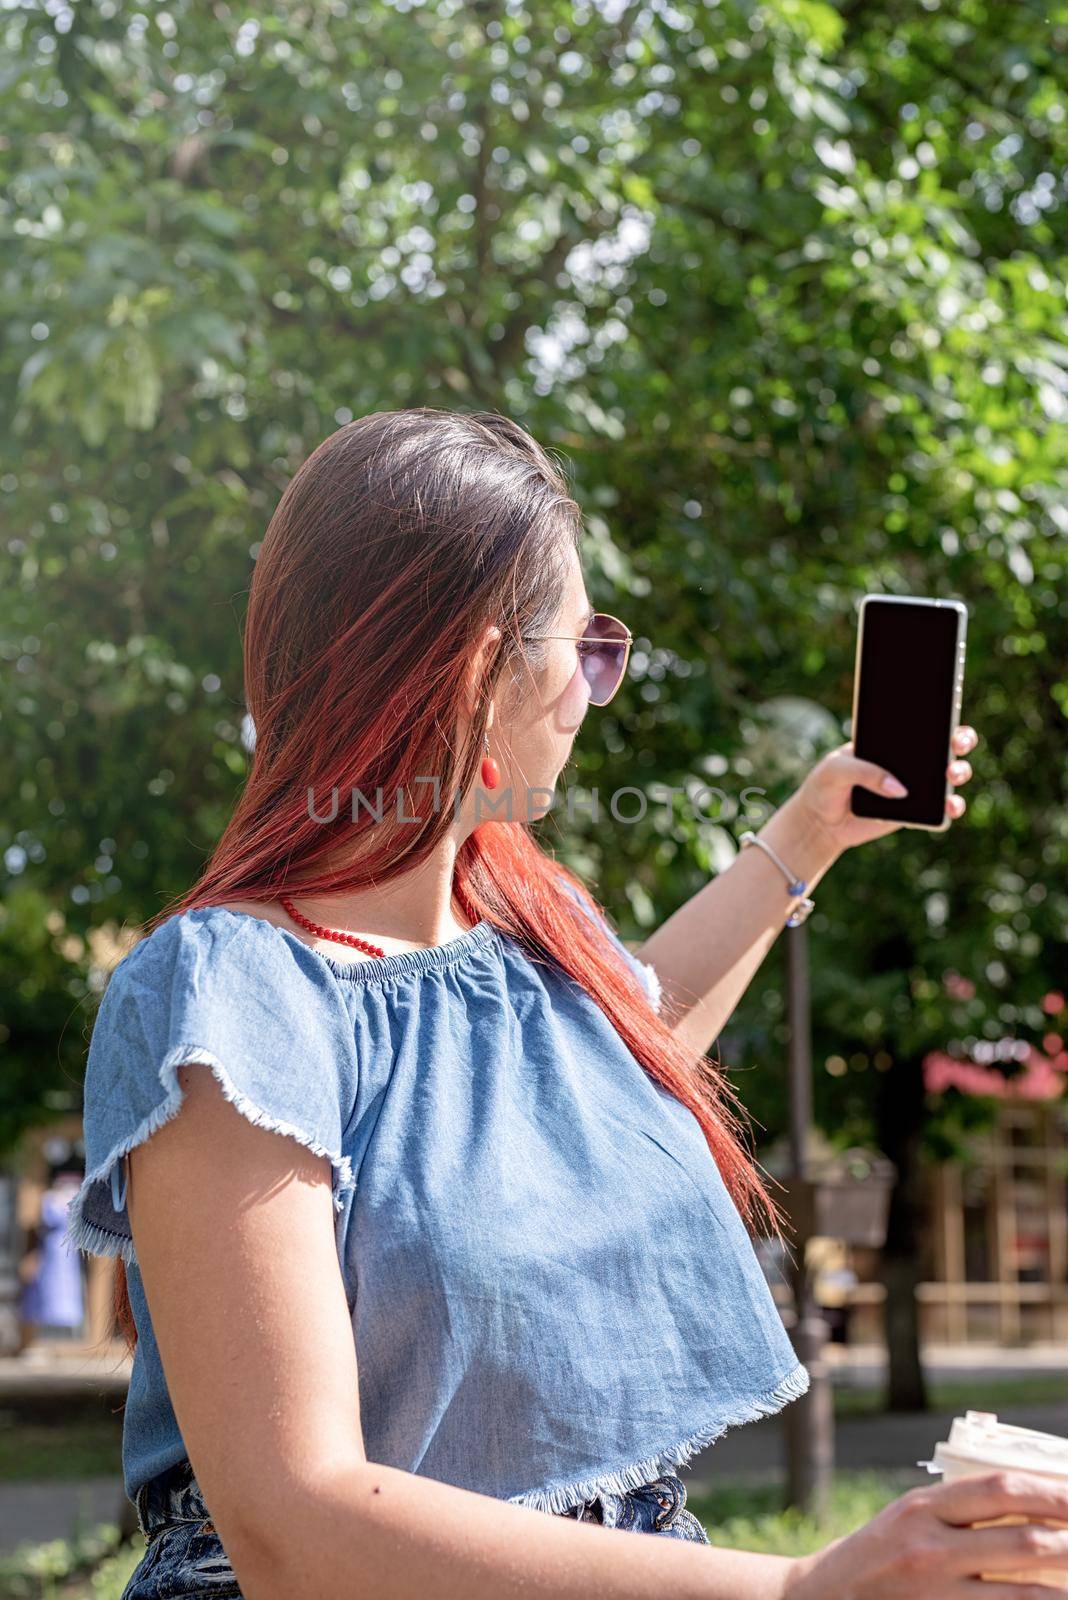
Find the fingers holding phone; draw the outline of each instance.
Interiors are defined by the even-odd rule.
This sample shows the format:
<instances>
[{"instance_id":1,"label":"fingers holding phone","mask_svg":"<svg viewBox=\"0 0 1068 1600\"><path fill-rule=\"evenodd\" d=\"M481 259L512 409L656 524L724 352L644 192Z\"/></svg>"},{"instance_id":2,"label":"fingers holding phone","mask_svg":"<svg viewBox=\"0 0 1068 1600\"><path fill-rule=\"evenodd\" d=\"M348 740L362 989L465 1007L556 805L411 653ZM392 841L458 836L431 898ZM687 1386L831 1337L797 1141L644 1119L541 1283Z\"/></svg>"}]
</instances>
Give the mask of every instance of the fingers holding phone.
<instances>
[{"instance_id":1,"label":"fingers holding phone","mask_svg":"<svg viewBox=\"0 0 1068 1600\"><path fill-rule=\"evenodd\" d=\"M944 831L967 810L964 796L954 792L973 777L969 755L980 742L975 727L958 721L964 677L966 610L962 602L920 598L867 595L860 604L853 703L853 738L821 758L792 798L834 853L886 836L904 826Z\"/></svg>"}]
</instances>

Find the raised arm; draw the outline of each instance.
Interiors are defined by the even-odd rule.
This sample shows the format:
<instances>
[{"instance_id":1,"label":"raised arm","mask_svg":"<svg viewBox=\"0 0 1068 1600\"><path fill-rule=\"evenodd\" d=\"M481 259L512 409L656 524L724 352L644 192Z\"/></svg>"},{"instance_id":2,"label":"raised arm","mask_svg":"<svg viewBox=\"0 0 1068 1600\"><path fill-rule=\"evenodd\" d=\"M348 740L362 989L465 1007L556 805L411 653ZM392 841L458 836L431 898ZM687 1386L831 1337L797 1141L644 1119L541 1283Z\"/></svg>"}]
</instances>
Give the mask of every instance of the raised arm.
<instances>
[{"instance_id":1,"label":"raised arm","mask_svg":"<svg viewBox=\"0 0 1068 1600\"><path fill-rule=\"evenodd\" d=\"M690 1048L704 1052L714 1043L799 900L789 895L786 877L762 849L754 847L741 851L733 862L675 911L633 954L654 967L662 986L661 1015ZM792 870L807 882L809 895L840 853L793 796L758 831Z\"/></svg>"},{"instance_id":2,"label":"raised arm","mask_svg":"<svg viewBox=\"0 0 1068 1600\"><path fill-rule=\"evenodd\" d=\"M779 867L761 848L743 850L729 867L695 894L632 954L655 968L662 989L661 1013L689 1047L704 1052L714 1043L799 899L789 895L789 886ZM848 849L898 831L900 823L857 817L851 811L851 793L856 784L878 793L892 793L896 778L879 765L855 756L851 740L822 757L792 797L759 829L759 835L806 884L809 895L838 857ZM952 736L952 751L960 758L977 746L979 734L969 725L959 725ZM971 765L958 758L947 766L947 781L956 789L971 779ZM952 821L963 815L967 802L955 793L946 799L946 817Z\"/></svg>"}]
</instances>

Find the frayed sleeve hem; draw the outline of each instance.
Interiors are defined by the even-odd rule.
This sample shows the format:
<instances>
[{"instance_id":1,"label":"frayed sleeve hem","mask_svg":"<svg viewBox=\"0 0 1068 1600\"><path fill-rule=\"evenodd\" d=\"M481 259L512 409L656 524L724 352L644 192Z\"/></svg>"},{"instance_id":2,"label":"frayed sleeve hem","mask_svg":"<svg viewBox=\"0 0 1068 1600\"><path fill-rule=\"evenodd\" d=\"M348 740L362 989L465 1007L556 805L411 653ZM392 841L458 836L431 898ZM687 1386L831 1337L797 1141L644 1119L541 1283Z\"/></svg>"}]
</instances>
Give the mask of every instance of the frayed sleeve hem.
<instances>
[{"instance_id":1,"label":"frayed sleeve hem","mask_svg":"<svg viewBox=\"0 0 1068 1600\"><path fill-rule=\"evenodd\" d=\"M221 1087L225 1098L251 1123L291 1138L331 1164L334 1212L343 1210L345 1195L356 1187L349 1156L328 1147L309 1130L279 1117L240 1090L217 1055L197 1043L175 1045L162 1059L157 1074L167 1097L129 1135L114 1144L104 1160L89 1172L71 1202L65 1232L66 1242L76 1249L91 1254L120 1257L126 1264L137 1264L126 1205L125 1182L120 1195L115 1186L122 1159L178 1113L184 1097L177 1073L181 1064L208 1065Z\"/></svg>"},{"instance_id":2,"label":"frayed sleeve hem","mask_svg":"<svg viewBox=\"0 0 1068 1600\"><path fill-rule=\"evenodd\" d=\"M641 961L636 957L632 957L640 971L639 976L649 996L654 1012L660 1013L662 997L662 988L658 973L651 964Z\"/></svg>"}]
</instances>

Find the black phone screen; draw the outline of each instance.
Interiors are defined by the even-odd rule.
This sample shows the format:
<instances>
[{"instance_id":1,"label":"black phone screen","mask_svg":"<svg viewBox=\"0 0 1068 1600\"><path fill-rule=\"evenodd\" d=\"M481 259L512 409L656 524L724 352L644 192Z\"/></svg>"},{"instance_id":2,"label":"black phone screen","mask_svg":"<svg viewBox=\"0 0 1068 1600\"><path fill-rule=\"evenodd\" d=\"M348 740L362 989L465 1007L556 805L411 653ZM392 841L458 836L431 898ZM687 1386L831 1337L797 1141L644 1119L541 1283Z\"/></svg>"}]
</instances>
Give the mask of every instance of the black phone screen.
<instances>
[{"instance_id":1,"label":"black phone screen","mask_svg":"<svg viewBox=\"0 0 1068 1600\"><path fill-rule=\"evenodd\" d=\"M908 788L908 796L896 799L856 785L852 790L851 809L857 815L939 827L945 820L946 780L957 668L960 613L953 607L873 599L864 603L854 732L854 754L885 767Z\"/></svg>"}]
</instances>

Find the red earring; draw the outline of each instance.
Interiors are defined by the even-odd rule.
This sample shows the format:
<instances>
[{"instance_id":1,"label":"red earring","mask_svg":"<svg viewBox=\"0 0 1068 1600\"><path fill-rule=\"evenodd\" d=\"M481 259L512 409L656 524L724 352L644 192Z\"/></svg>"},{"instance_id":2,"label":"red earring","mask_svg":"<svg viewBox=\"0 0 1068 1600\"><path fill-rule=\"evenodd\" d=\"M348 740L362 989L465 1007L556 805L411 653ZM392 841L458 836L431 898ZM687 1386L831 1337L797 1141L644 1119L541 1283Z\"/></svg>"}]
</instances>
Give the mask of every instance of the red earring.
<instances>
[{"instance_id":1,"label":"red earring","mask_svg":"<svg viewBox=\"0 0 1068 1600\"><path fill-rule=\"evenodd\" d=\"M498 763L487 753L483 758L481 766L482 785L488 789L494 789L500 784L500 775ZM489 747L488 733L485 737L485 748L488 753Z\"/></svg>"}]
</instances>

